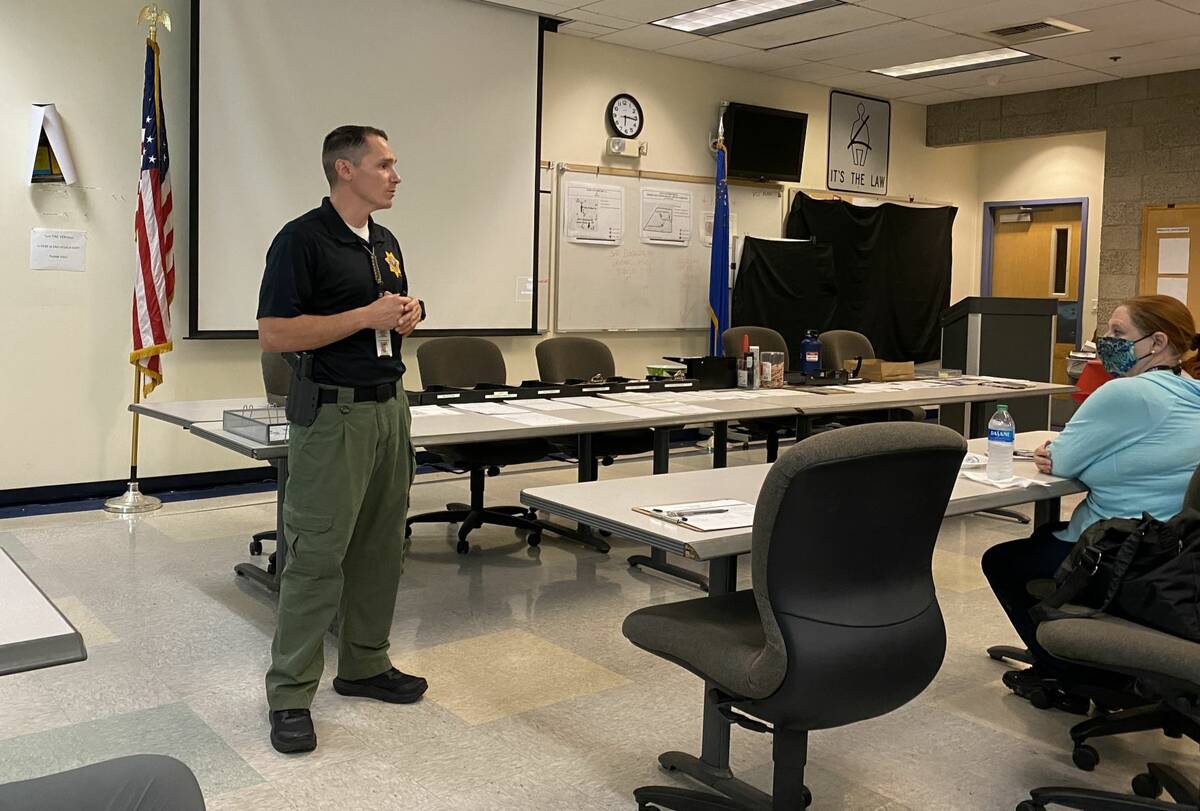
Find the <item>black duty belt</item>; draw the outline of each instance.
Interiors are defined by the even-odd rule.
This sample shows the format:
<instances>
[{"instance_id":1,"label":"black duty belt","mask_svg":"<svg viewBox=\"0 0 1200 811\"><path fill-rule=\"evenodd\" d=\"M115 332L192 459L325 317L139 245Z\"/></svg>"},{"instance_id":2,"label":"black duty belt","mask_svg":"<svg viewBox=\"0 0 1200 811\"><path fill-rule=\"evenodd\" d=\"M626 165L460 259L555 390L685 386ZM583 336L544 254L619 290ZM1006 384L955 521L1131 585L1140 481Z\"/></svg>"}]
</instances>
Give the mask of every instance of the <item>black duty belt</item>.
<instances>
[{"instance_id":1,"label":"black duty belt","mask_svg":"<svg viewBox=\"0 0 1200 811\"><path fill-rule=\"evenodd\" d=\"M397 396L397 388L395 383L387 383L376 386L355 387L353 391L353 402L384 402ZM339 390L321 387L318 400L319 404L332 404L338 402Z\"/></svg>"}]
</instances>

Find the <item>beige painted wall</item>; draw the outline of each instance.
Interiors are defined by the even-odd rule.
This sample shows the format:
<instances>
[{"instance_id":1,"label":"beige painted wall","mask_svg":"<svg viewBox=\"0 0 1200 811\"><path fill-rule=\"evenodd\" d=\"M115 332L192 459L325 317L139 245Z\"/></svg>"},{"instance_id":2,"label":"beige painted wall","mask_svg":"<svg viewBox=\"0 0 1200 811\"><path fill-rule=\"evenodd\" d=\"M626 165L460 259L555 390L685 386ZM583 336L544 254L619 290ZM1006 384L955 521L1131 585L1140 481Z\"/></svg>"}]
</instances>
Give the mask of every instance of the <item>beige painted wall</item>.
<instances>
[{"instance_id":1,"label":"beige painted wall","mask_svg":"<svg viewBox=\"0 0 1200 811\"><path fill-rule=\"evenodd\" d=\"M143 55L140 38L132 22L143 2L116 0L102 4L71 0L10 7L0 33L0 107L13 113L0 121L0 149L11 156L24 153L29 103L54 101L63 115L82 181L77 189L26 187L21 166L10 160L0 170L0 242L8 259L0 273L0 337L7 349L2 368L7 394L0 402L0 446L9 462L0 471L0 490L123 477L128 461L131 368L127 363L131 275L134 262L131 228L138 160L135 136ZM632 91L644 103L650 152L641 168L692 174L711 174L712 164L705 143L720 100L727 99L805 110L811 115L803 186L823 188L828 89L822 87L551 34L546 45L543 155L546 160L602 163L604 103L618 90ZM979 229L978 148L926 149L924 108L895 102L893 112L890 193L957 204L952 300L977 290ZM167 382L152 395L155 401L255 395L261 389L257 347L250 341L177 341L177 350L166 357ZM164 96L174 154L178 294L174 307L177 337L187 323L187 73L188 13L184 3L175 11L175 32L163 35ZM143 420L141 473L150 476L230 468L251 463L161 423ZM85 228L88 232L88 268L85 274L32 272L25 268L30 227ZM615 353L619 372L633 373L662 355L703 351L704 333L602 334ZM499 338L512 381L535 376L533 348L541 337ZM48 20L56 21L54 38L28 37ZM404 347L411 366L416 341ZM414 368L405 384L420 387Z\"/></svg>"},{"instance_id":2,"label":"beige painted wall","mask_svg":"<svg viewBox=\"0 0 1200 811\"><path fill-rule=\"evenodd\" d=\"M988 143L965 147L951 147L946 150L969 149L978 150L978 171L979 217L985 202L1014 201L1084 197L1088 198L1088 214L1082 335L1089 339L1095 326L1099 277L1101 224L1103 220L1104 165L1106 135L1102 132L1087 133ZM982 246L982 232L976 240Z\"/></svg>"}]
</instances>

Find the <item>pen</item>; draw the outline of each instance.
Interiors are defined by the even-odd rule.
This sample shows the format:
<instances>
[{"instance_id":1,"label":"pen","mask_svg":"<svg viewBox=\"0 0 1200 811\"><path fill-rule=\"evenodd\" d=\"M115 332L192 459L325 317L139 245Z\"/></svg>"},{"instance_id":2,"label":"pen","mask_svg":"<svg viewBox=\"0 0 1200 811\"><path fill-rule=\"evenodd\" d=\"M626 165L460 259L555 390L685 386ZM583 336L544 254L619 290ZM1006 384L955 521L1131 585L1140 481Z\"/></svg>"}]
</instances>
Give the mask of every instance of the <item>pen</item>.
<instances>
[{"instance_id":1,"label":"pen","mask_svg":"<svg viewBox=\"0 0 1200 811\"><path fill-rule=\"evenodd\" d=\"M698 515L703 515L725 513L729 511L724 508L716 509L702 509L682 511L670 511L666 513L668 516L681 518Z\"/></svg>"}]
</instances>

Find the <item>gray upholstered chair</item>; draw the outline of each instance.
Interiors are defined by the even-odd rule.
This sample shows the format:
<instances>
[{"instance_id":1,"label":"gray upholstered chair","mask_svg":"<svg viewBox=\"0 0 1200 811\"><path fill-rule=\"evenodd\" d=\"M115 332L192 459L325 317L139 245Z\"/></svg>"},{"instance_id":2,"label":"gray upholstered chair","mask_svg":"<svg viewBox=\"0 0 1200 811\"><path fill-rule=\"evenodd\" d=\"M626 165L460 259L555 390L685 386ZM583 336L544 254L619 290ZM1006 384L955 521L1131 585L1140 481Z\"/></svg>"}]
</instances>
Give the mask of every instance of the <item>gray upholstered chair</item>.
<instances>
[{"instance_id":1,"label":"gray upholstered chair","mask_svg":"<svg viewBox=\"0 0 1200 811\"><path fill-rule=\"evenodd\" d=\"M714 780L714 788L739 799L740 805L710 794L659 787L637 789L634 796L643 808L802 808L811 799L803 780L808 731L841 726L891 712L919 694L935 676L944 658L946 638L931 571L933 548L966 448L963 438L948 428L927 424L891 423L856 426L811 436L786 451L767 474L758 498L752 536L752 589L643 608L626 617L622 631L631 642L700 676L728 722L763 731L750 717L773 725L775 770L773 799L735 778Z\"/></svg>"},{"instance_id":2,"label":"gray upholstered chair","mask_svg":"<svg viewBox=\"0 0 1200 811\"><path fill-rule=\"evenodd\" d=\"M1041 622L1037 631L1038 641L1055 656L1080 665L1125 674L1136 679L1141 692L1156 699L1153 704L1091 719L1070 730L1076 745L1072 760L1089 771L1099 759L1094 749L1081 741L1097 735L1159 729L1200 742L1200 644L1112 616L1101 615ZM1124 809L1176 809L1194 811L1200 804L1196 783L1171 765L1153 762L1131 781L1135 796L1082 788L1049 787L1032 790L1030 799L1019 804L1018 811L1042 811L1048 804L1101 811ZM1175 803L1156 800L1164 788Z\"/></svg>"},{"instance_id":3,"label":"gray upholstered chair","mask_svg":"<svg viewBox=\"0 0 1200 811\"><path fill-rule=\"evenodd\" d=\"M598 376L606 379L615 377L615 364L610 348L602 342L591 338L576 336L563 336L544 340L536 346L535 353L540 379L547 382L589 381ZM597 433L592 438L593 455L604 465L610 465L616 456L651 452L653 448L654 434L649 428ZM555 441L556 445L572 456L578 456L578 436L567 436Z\"/></svg>"},{"instance_id":4,"label":"gray upholstered chair","mask_svg":"<svg viewBox=\"0 0 1200 811\"><path fill-rule=\"evenodd\" d=\"M821 369L843 369L846 363L857 358L870 359L877 357L868 338L861 333L849 330L831 330L819 334L821 345ZM839 418L839 421L925 421L926 411L918 405L875 412L864 412L845 418Z\"/></svg>"},{"instance_id":5,"label":"gray upholstered chair","mask_svg":"<svg viewBox=\"0 0 1200 811\"><path fill-rule=\"evenodd\" d=\"M760 351L783 352L785 357L784 368L788 369L790 360L786 342L782 335L776 331L766 327L754 326L730 327L722 333L722 346L725 357L741 357L744 336L748 336L750 345L759 347ZM750 433L751 438L764 437L766 441L767 461L774 462L778 456L779 436L793 434L796 427L796 419L786 417L774 417L739 420L739 424Z\"/></svg>"},{"instance_id":6,"label":"gray upholstered chair","mask_svg":"<svg viewBox=\"0 0 1200 811\"><path fill-rule=\"evenodd\" d=\"M544 439L532 438L489 442L428 446L427 450L436 454L452 469L468 471L470 476L470 503L449 503L446 510L409 516L406 529L410 534L413 523L459 523L457 551L464 554L470 551L467 535L485 523L528 530L527 541L531 547L540 544L542 526L533 520L533 514L525 507L514 505L484 506L484 475L498 475L500 466L538 461L552 452L552 446ZM479 384L505 384L506 366L499 348L488 340L476 337L448 337L431 339L420 345L416 352L423 387L471 388Z\"/></svg>"},{"instance_id":7,"label":"gray upholstered chair","mask_svg":"<svg viewBox=\"0 0 1200 811\"><path fill-rule=\"evenodd\" d=\"M262 352L260 360L265 392L268 403L275 406L285 406L289 390L293 371L282 352ZM262 556L264 541L277 541L277 532L274 528L254 534L249 545L250 556ZM275 573L276 555L273 551L269 556L267 570L270 575Z\"/></svg>"}]
</instances>

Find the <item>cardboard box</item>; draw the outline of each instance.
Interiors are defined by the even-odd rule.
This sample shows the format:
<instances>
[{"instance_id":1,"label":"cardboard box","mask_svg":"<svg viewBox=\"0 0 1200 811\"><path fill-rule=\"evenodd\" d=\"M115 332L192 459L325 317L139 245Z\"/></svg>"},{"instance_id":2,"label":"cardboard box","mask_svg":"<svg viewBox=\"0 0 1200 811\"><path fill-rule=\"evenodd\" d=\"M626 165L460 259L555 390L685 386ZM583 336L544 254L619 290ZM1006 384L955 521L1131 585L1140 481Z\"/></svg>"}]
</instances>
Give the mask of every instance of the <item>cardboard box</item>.
<instances>
[{"instance_id":1,"label":"cardboard box","mask_svg":"<svg viewBox=\"0 0 1200 811\"><path fill-rule=\"evenodd\" d=\"M859 374L863 379L874 382L886 382L906 380L911 380L915 378L915 363L911 361L905 362L894 362L881 360L882 359L863 359ZM846 361L845 368L852 373L857 361Z\"/></svg>"}]
</instances>

